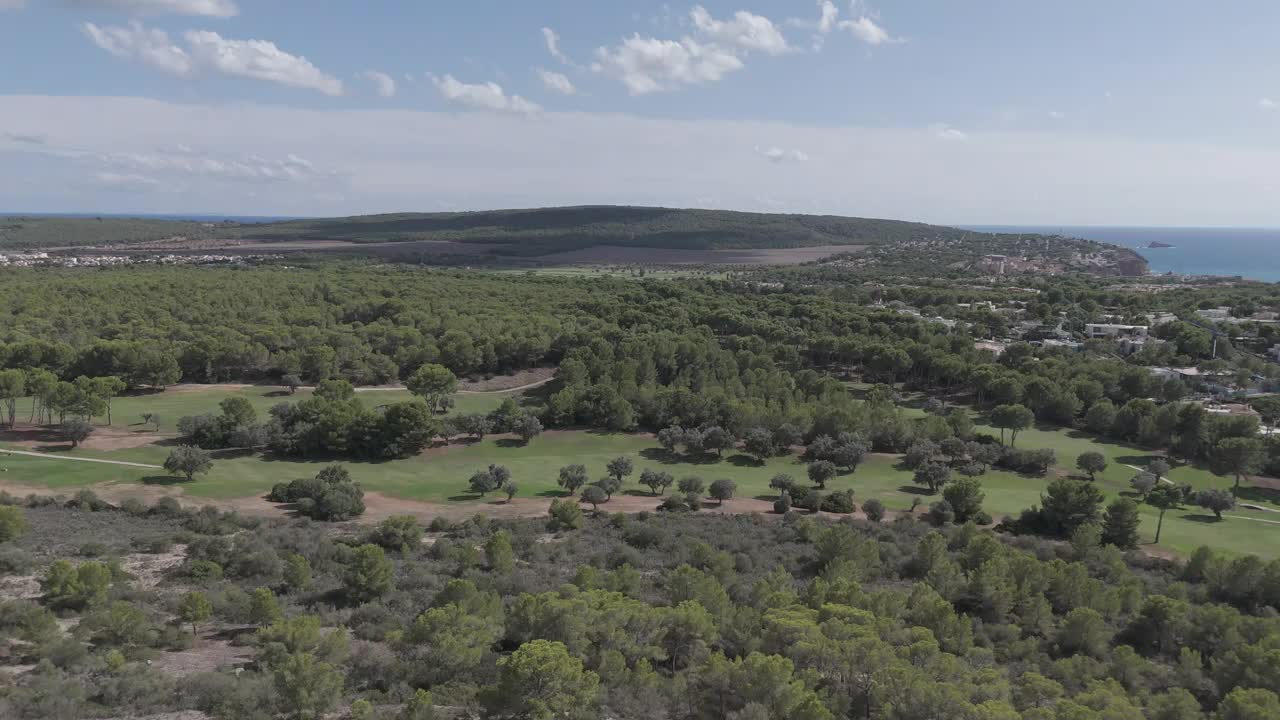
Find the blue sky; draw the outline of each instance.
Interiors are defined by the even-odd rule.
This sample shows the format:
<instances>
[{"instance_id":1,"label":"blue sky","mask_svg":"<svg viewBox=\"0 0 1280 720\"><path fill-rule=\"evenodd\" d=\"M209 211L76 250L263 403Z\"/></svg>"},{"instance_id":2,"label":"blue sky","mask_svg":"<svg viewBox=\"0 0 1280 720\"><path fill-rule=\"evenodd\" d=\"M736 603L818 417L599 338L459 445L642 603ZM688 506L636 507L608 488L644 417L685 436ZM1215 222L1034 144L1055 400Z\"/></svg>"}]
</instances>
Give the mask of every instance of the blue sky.
<instances>
[{"instance_id":1,"label":"blue sky","mask_svg":"<svg viewBox=\"0 0 1280 720\"><path fill-rule=\"evenodd\" d=\"M180 212L293 215L598 203L655 204L879 216L961 223L1280 225L1280 47L1274 41L1280 4L1247 0L1211 6L1179 0L1053 3L1018 0L787 1L674 3L555 0L541 2L348 0L0 0L0 166L0 209L9 211Z\"/></svg>"}]
</instances>

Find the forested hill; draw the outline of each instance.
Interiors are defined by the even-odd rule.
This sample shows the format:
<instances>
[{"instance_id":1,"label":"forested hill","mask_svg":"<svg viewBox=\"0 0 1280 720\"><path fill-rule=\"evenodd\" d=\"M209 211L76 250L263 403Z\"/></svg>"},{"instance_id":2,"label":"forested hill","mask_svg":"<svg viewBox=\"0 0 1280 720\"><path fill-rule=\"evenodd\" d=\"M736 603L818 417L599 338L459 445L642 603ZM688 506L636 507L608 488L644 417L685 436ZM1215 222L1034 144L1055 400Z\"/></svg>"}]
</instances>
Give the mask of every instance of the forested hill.
<instances>
[{"instance_id":1,"label":"forested hill","mask_svg":"<svg viewBox=\"0 0 1280 720\"><path fill-rule=\"evenodd\" d=\"M694 249L801 247L824 245L860 245L923 239L940 239L964 236L965 230L901 221L813 215L748 213L735 211L607 206L576 207L448 213L380 215L316 220L299 220L241 229L243 236L269 240L342 240L362 242L441 240L485 244L511 244L551 251L599 245Z\"/></svg>"},{"instance_id":2,"label":"forested hill","mask_svg":"<svg viewBox=\"0 0 1280 720\"><path fill-rule=\"evenodd\" d=\"M421 241L442 241L515 246L526 253L535 254L603 245L693 249L805 247L827 245L860 245L928 240L958 240L973 233L953 228L903 221L795 214L767 214L730 211L609 206L576 207L448 213L411 213L287 221L264 224L213 223L151 219L97 218L0 217L0 249L39 248L140 243L174 239L250 239L272 242L311 240L335 240L362 243Z\"/></svg>"}]
</instances>

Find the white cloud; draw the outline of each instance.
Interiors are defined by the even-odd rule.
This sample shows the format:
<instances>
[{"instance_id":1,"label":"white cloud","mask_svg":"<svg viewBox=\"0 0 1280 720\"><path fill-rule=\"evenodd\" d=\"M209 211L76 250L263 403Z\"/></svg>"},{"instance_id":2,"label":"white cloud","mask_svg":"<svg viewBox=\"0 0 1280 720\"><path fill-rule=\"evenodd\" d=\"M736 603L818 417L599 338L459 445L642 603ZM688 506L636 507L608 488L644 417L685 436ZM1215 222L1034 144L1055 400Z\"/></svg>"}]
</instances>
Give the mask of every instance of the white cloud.
<instances>
[{"instance_id":1,"label":"white cloud","mask_svg":"<svg viewBox=\"0 0 1280 720\"><path fill-rule=\"evenodd\" d=\"M161 182L153 178L134 173L99 172L93 175L94 183L106 189L122 192L144 192L161 187Z\"/></svg>"},{"instance_id":2,"label":"white cloud","mask_svg":"<svg viewBox=\"0 0 1280 720\"><path fill-rule=\"evenodd\" d=\"M122 12L137 16L170 14L226 18L238 15L239 9L234 0L70 0L73 5L89 9L104 9Z\"/></svg>"},{"instance_id":3,"label":"white cloud","mask_svg":"<svg viewBox=\"0 0 1280 720\"><path fill-rule=\"evenodd\" d=\"M539 68L536 71L540 79L545 87L550 90L565 95L572 95L576 93L576 89L570 80L563 74L550 71Z\"/></svg>"},{"instance_id":4,"label":"white cloud","mask_svg":"<svg viewBox=\"0 0 1280 720\"><path fill-rule=\"evenodd\" d=\"M745 11L739 11L735 13L732 20L722 21L714 19L706 9L699 5L692 9L690 16L697 30L705 36L720 44L749 51L757 51L772 55L778 55L788 52L790 48L784 36L770 19Z\"/></svg>"},{"instance_id":5,"label":"white cloud","mask_svg":"<svg viewBox=\"0 0 1280 720\"><path fill-rule=\"evenodd\" d=\"M848 30L857 38L866 44L875 46L883 44L901 42L901 40L893 37L881 26L868 16L861 16L855 21L841 21L838 26L842 29Z\"/></svg>"},{"instance_id":6,"label":"white cloud","mask_svg":"<svg viewBox=\"0 0 1280 720\"><path fill-rule=\"evenodd\" d=\"M1280 107L1280 103L1272 99L1263 97L1259 100L1258 104L1261 109L1266 110L1274 110Z\"/></svg>"},{"instance_id":7,"label":"white cloud","mask_svg":"<svg viewBox=\"0 0 1280 720\"><path fill-rule=\"evenodd\" d=\"M781 163L785 161L805 162L809 160L809 156L801 150L785 150L775 146L773 147L764 148L756 147L755 151L765 158L774 163Z\"/></svg>"},{"instance_id":8,"label":"white cloud","mask_svg":"<svg viewBox=\"0 0 1280 720\"><path fill-rule=\"evenodd\" d=\"M288 154L282 159L271 160L255 154L236 156L195 153L189 149L174 153L138 152L112 152L96 154L93 159L112 169L110 174L133 176L143 174L200 177L229 181L276 182L303 181L321 176L312 162L295 154Z\"/></svg>"},{"instance_id":9,"label":"white cloud","mask_svg":"<svg viewBox=\"0 0 1280 720\"><path fill-rule=\"evenodd\" d=\"M527 114L538 112L541 108L537 105L517 95L507 95L501 86L494 82L478 84L466 84L455 79L452 75L446 74L443 78L432 76L432 80L442 96L450 102L476 109Z\"/></svg>"},{"instance_id":10,"label":"white cloud","mask_svg":"<svg viewBox=\"0 0 1280 720\"><path fill-rule=\"evenodd\" d=\"M559 45L560 39L557 33L551 27L543 27L541 31L548 51L552 57L564 64L571 66L575 64L564 54Z\"/></svg>"},{"instance_id":11,"label":"white cloud","mask_svg":"<svg viewBox=\"0 0 1280 720\"><path fill-rule=\"evenodd\" d=\"M340 80L319 70L304 57L292 55L281 50L273 42L257 40L230 40L210 31L190 31L184 34L187 49L175 45L164 31L145 27L137 21L131 21L128 27L99 26L86 22L81 28L95 45L113 55L140 62L173 75L187 77L206 70L233 76L255 79L299 88L316 90L332 96L341 95L344 87Z\"/></svg>"},{"instance_id":12,"label":"white cloud","mask_svg":"<svg viewBox=\"0 0 1280 720\"><path fill-rule=\"evenodd\" d=\"M163 30L146 28L136 21L132 21L128 27L102 27L86 22L81 28L95 45L115 56L140 62L167 73L179 76L189 76L194 70L193 62L187 52L173 44Z\"/></svg>"},{"instance_id":13,"label":"white cloud","mask_svg":"<svg viewBox=\"0 0 1280 720\"><path fill-rule=\"evenodd\" d=\"M943 123L937 123L929 127L935 137L945 140L963 141L968 139L968 135L960 130Z\"/></svg>"},{"instance_id":14,"label":"white cloud","mask_svg":"<svg viewBox=\"0 0 1280 720\"><path fill-rule=\"evenodd\" d=\"M729 20L717 20L701 5L693 7L689 16L694 32L677 40L641 36L637 32L613 48L599 47L596 51L596 60L591 66L592 71L608 74L622 81L632 96L671 90L683 85L695 85L716 82L728 74L745 68L745 58L754 51L776 56L791 51L791 47L771 19L740 10Z\"/></svg>"},{"instance_id":15,"label":"white cloud","mask_svg":"<svg viewBox=\"0 0 1280 720\"><path fill-rule=\"evenodd\" d=\"M818 0L817 4L819 8L820 17L816 22L806 19L791 18L786 21L788 25L813 31L811 46L814 52L821 51L825 44L826 36L837 27L837 22L839 15L839 9L832 0Z\"/></svg>"},{"instance_id":16,"label":"white cloud","mask_svg":"<svg viewBox=\"0 0 1280 720\"><path fill-rule=\"evenodd\" d=\"M636 33L614 49L598 48L594 70L610 74L621 79L633 96L668 90L680 85L693 85L718 81L725 75L744 68L743 61L732 51L713 44L704 44L689 38L684 38L678 41L642 37Z\"/></svg>"},{"instance_id":17,"label":"white cloud","mask_svg":"<svg viewBox=\"0 0 1280 720\"><path fill-rule=\"evenodd\" d=\"M327 95L336 96L343 94L343 85L340 80L319 70L304 57L292 55L281 50L273 42L258 40L228 40L213 31L189 31L184 36L190 48L190 54L198 65L211 68L228 75L250 78L298 88L317 90Z\"/></svg>"},{"instance_id":18,"label":"white cloud","mask_svg":"<svg viewBox=\"0 0 1280 720\"><path fill-rule=\"evenodd\" d=\"M397 83L391 76L385 73L373 70L368 70L360 75L369 81L373 84L378 95L385 98L390 98L395 96L397 92Z\"/></svg>"}]
</instances>

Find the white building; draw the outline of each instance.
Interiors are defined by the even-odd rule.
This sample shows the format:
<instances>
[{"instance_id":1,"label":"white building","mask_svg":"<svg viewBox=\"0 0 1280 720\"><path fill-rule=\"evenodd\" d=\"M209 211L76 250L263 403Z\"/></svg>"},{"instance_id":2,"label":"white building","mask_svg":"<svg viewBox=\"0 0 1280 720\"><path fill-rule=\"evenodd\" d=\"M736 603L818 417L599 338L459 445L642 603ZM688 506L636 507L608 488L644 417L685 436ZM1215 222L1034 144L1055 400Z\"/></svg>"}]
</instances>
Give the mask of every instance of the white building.
<instances>
[{"instance_id":1,"label":"white building","mask_svg":"<svg viewBox=\"0 0 1280 720\"><path fill-rule=\"evenodd\" d=\"M1145 341L1149 333L1149 328L1145 326L1128 325L1107 323L1090 323L1085 325L1085 334L1090 339L1136 340Z\"/></svg>"},{"instance_id":2,"label":"white building","mask_svg":"<svg viewBox=\"0 0 1280 720\"><path fill-rule=\"evenodd\" d=\"M1196 314L1203 319L1213 322L1220 322L1229 320L1231 318L1232 308L1225 306L1221 306L1216 308L1197 310Z\"/></svg>"}]
</instances>

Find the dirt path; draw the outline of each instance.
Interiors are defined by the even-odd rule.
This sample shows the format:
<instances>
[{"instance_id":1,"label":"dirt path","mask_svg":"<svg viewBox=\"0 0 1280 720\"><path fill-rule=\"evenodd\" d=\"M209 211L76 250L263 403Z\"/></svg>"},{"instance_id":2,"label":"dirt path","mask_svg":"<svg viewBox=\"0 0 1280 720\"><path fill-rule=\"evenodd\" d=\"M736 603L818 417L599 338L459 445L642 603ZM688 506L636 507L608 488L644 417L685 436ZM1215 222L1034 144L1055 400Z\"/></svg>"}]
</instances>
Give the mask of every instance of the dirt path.
<instances>
[{"instance_id":1,"label":"dirt path","mask_svg":"<svg viewBox=\"0 0 1280 720\"><path fill-rule=\"evenodd\" d=\"M48 459L105 464L150 469L163 469L162 466L147 464L103 459L76 457L44 453L4 449L0 451L0 456L7 455L15 455Z\"/></svg>"},{"instance_id":2,"label":"dirt path","mask_svg":"<svg viewBox=\"0 0 1280 720\"><path fill-rule=\"evenodd\" d=\"M1244 516L1234 515L1223 515L1224 518L1238 519L1274 525L1280 525L1280 521L1274 520L1269 520Z\"/></svg>"},{"instance_id":3,"label":"dirt path","mask_svg":"<svg viewBox=\"0 0 1280 720\"><path fill-rule=\"evenodd\" d=\"M546 378L519 386L511 388L492 390L461 390L456 394L465 395L474 395L497 394L523 391L542 386L552 381L555 378Z\"/></svg>"}]
</instances>

